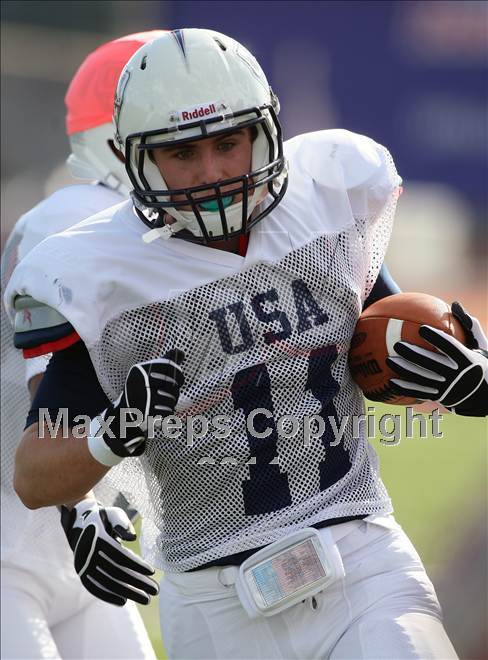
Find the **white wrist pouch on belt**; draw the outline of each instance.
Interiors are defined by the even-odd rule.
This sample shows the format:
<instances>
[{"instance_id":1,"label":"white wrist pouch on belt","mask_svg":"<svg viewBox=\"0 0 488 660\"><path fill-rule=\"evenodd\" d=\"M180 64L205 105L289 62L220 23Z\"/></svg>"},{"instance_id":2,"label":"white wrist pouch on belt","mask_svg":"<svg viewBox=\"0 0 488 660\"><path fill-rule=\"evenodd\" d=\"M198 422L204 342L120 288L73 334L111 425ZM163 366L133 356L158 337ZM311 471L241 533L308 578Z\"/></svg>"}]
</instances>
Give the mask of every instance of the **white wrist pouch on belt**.
<instances>
[{"instance_id":1,"label":"white wrist pouch on belt","mask_svg":"<svg viewBox=\"0 0 488 660\"><path fill-rule=\"evenodd\" d=\"M344 569L339 552L330 534L324 533L331 543L324 543L318 531L313 528L304 528L288 536L284 539L273 543L255 553L241 564L235 584L240 601L250 617L271 616L316 594L344 575Z\"/></svg>"}]
</instances>

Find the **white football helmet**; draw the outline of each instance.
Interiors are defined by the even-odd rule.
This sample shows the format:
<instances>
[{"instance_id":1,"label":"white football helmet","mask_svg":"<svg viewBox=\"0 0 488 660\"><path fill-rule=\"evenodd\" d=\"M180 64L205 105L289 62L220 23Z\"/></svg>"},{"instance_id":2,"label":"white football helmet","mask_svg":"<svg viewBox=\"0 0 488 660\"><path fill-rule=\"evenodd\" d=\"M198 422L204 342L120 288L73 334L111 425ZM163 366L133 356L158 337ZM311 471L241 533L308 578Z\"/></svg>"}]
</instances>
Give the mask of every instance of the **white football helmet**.
<instances>
[{"instance_id":1,"label":"white football helmet","mask_svg":"<svg viewBox=\"0 0 488 660\"><path fill-rule=\"evenodd\" d=\"M76 72L70 84L65 98L66 110L66 131L70 141L71 153L67 160L68 167L75 178L98 181L119 192L127 197L132 188L126 172L123 155L114 146L113 111L113 103L118 79L123 68L130 58L142 45L164 34L162 29L130 35L105 43L87 56Z\"/></svg>"},{"instance_id":2,"label":"white football helmet","mask_svg":"<svg viewBox=\"0 0 488 660\"><path fill-rule=\"evenodd\" d=\"M126 168L134 188L132 195L138 214L147 225L156 230L148 241L160 235L166 237L185 228L188 239L207 243L246 233L279 203L286 191L287 177L281 130L277 117L279 104L261 68L252 54L236 41L220 33L204 29L185 29L169 32L141 48L126 65L117 86L114 115L118 146L125 150ZM254 127L251 171L241 176L183 189L169 189L150 155L151 149L231 132L244 127ZM165 213L177 220L172 225L165 225ZM233 186L222 194L223 186Z\"/></svg>"}]
</instances>

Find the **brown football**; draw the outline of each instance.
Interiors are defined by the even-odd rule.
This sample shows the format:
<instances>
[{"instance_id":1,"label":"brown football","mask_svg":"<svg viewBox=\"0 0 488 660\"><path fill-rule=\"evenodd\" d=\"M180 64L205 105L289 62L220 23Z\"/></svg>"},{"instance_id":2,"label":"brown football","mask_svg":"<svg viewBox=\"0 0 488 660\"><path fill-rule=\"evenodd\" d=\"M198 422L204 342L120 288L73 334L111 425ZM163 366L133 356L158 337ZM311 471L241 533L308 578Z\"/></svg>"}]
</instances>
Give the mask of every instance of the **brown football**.
<instances>
[{"instance_id":1,"label":"brown football","mask_svg":"<svg viewBox=\"0 0 488 660\"><path fill-rule=\"evenodd\" d=\"M465 333L459 321L453 316L449 305L440 299L424 293L399 293L382 299L368 307L360 316L352 339L349 354L349 367L353 378L368 399L375 401L382 401L398 405L411 405L417 402L415 398L395 395L389 386L389 378L401 378L386 365L386 357L396 355L393 346L397 341L404 340L432 351L434 347L417 334L421 325L430 325L455 337L464 344L466 343Z\"/></svg>"}]
</instances>

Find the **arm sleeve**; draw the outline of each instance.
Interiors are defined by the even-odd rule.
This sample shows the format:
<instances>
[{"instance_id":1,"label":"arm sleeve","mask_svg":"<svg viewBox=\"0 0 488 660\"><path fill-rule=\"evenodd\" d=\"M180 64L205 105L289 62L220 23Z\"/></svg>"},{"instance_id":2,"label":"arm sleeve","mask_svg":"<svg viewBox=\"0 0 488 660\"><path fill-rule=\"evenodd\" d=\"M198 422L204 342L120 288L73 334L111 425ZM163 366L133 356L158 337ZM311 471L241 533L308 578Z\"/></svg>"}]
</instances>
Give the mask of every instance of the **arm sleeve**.
<instances>
[{"instance_id":1,"label":"arm sleeve","mask_svg":"<svg viewBox=\"0 0 488 660\"><path fill-rule=\"evenodd\" d=\"M106 408L110 402L99 382L88 352L83 342L79 341L75 344L53 354L33 401L26 422L26 428L39 420L39 412L41 408L48 409L51 420L55 421L59 411L63 408L66 412L69 427L73 426L75 417L79 415L86 415L94 417Z\"/></svg>"},{"instance_id":2,"label":"arm sleeve","mask_svg":"<svg viewBox=\"0 0 488 660\"><path fill-rule=\"evenodd\" d=\"M400 293L401 289L392 277L386 265L383 263L378 275L377 279L372 289L363 306L363 310L375 302L381 299L394 294Z\"/></svg>"}]
</instances>

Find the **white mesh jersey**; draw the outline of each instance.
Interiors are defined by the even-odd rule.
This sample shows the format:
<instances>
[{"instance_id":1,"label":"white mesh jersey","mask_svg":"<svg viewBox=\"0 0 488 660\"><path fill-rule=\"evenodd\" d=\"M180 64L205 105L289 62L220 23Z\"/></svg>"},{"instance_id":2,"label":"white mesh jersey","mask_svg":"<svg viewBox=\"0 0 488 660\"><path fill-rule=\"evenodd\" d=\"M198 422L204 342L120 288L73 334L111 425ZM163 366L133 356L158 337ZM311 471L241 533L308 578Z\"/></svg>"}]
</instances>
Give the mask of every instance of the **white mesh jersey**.
<instances>
[{"instance_id":1,"label":"white mesh jersey","mask_svg":"<svg viewBox=\"0 0 488 660\"><path fill-rule=\"evenodd\" d=\"M133 495L145 520L144 539L147 555L166 571L186 571L215 559L273 542L293 530L331 518L391 511L391 503L379 476L376 455L364 436L354 439L350 423L339 445L334 439L329 418L339 421L363 411L363 398L346 367L349 343L364 300L374 284L386 250L401 181L387 150L366 137L338 130L301 135L284 144L289 163L289 188L281 203L252 230L246 257L176 239L145 244L140 238L145 229L128 202L109 215L101 214L42 244L15 272L7 298L22 292L55 307L71 322L86 343L100 381L109 397L118 397L131 364L160 356L175 346L185 352L185 382L177 409L184 424L198 413L209 422L209 431L198 439L156 437L141 459L127 459L111 472L114 483ZM286 439L277 421L289 414L302 424L305 416L320 415L326 422L322 435L305 442L301 428L295 437ZM245 425L251 413L259 408L267 411L254 418L254 429L268 434L258 439ZM215 416L224 415L231 434L226 438L218 437Z\"/></svg>"},{"instance_id":2,"label":"white mesh jersey","mask_svg":"<svg viewBox=\"0 0 488 660\"><path fill-rule=\"evenodd\" d=\"M73 558L59 521L59 512L53 507L30 512L20 501L13 489L13 476L15 451L23 430L30 405L26 382L33 376L44 371L48 360L46 356L24 360L20 351L14 348L12 328L2 305L1 314L1 457L1 514L2 518L1 539L2 560L17 564L25 562L30 568L34 564L49 565L60 571L63 567L74 579L78 580L73 568ZM68 186L54 193L20 218L12 230L2 255L1 282L3 292L12 273L18 262L46 237L68 228L86 217L121 201L121 195L102 185L90 184Z\"/></svg>"}]
</instances>

